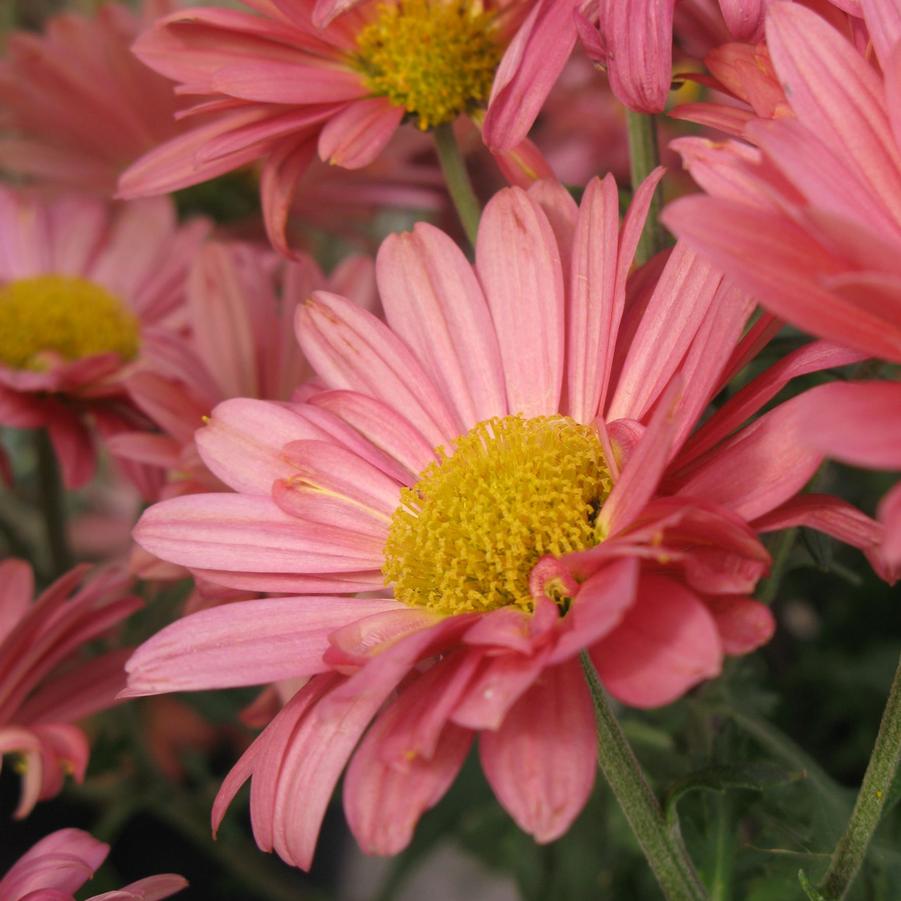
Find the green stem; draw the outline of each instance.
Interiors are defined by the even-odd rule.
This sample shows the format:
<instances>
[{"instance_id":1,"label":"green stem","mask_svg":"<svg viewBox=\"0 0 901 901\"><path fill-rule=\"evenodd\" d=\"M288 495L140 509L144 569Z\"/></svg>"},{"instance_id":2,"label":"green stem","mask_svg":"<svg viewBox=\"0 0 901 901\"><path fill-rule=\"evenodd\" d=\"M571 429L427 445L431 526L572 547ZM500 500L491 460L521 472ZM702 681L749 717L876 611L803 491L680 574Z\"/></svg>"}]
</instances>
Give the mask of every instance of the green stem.
<instances>
[{"instance_id":1,"label":"green stem","mask_svg":"<svg viewBox=\"0 0 901 901\"><path fill-rule=\"evenodd\" d=\"M783 578L786 573L791 551L799 533L798 528L789 528L780 533L774 549L772 567L769 575L760 587L757 597L760 602L768 605L772 604L776 597Z\"/></svg>"},{"instance_id":2,"label":"green stem","mask_svg":"<svg viewBox=\"0 0 901 901\"><path fill-rule=\"evenodd\" d=\"M846 831L834 849L829 867L818 889L830 901L837 901L844 898L862 863L873 835L879 823L883 808L901 759L901 658L899 660L874 747Z\"/></svg>"},{"instance_id":3,"label":"green stem","mask_svg":"<svg viewBox=\"0 0 901 901\"><path fill-rule=\"evenodd\" d=\"M731 799L724 792L716 797L716 830L714 838L713 870L710 883L711 901L730 901L732 896L731 891L732 876L735 858L735 836L731 813Z\"/></svg>"},{"instance_id":4,"label":"green stem","mask_svg":"<svg viewBox=\"0 0 901 901\"><path fill-rule=\"evenodd\" d=\"M472 245L475 245L481 211L481 207L473 189L460 149L455 137L451 123L446 123L436 127L433 132L438 157L450 195L467 236Z\"/></svg>"},{"instance_id":5,"label":"green stem","mask_svg":"<svg viewBox=\"0 0 901 901\"><path fill-rule=\"evenodd\" d=\"M632 186L633 192L659 164L659 156L655 118L651 115L642 114L626 110ZM662 189L658 186L651 201L644 229L639 242L635 257L636 263L641 265L655 255L663 246L662 235L659 219L662 208Z\"/></svg>"},{"instance_id":6,"label":"green stem","mask_svg":"<svg viewBox=\"0 0 901 901\"><path fill-rule=\"evenodd\" d=\"M73 559L68 546L66 526L65 488L62 483L58 463L48 434L45 429L40 429L35 432L35 449L37 458L39 502L50 554L53 576L57 577L72 567Z\"/></svg>"},{"instance_id":7,"label":"green stem","mask_svg":"<svg viewBox=\"0 0 901 901\"><path fill-rule=\"evenodd\" d=\"M707 894L697 874L677 828L669 829L657 799L645 779L640 766L607 702L604 691L590 658L583 651L581 659L595 706L599 765L644 852L646 858L668 901L705 901Z\"/></svg>"}]
</instances>

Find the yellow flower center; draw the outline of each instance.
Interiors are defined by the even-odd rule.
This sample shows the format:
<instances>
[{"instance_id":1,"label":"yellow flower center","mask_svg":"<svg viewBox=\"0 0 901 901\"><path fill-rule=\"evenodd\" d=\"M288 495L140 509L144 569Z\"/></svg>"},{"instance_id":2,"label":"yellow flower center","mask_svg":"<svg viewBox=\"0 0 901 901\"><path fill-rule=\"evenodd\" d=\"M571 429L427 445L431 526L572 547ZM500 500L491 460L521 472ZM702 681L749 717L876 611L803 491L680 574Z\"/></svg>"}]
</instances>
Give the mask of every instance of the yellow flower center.
<instances>
[{"instance_id":1,"label":"yellow flower center","mask_svg":"<svg viewBox=\"0 0 901 901\"><path fill-rule=\"evenodd\" d=\"M493 15L484 11L479 0L397 0L380 4L373 20L358 34L356 63L368 88L376 95L383 96L415 117L422 130L451 121L485 101L488 97L501 52L492 27Z\"/></svg>"},{"instance_id":2,"label":"yellow flower center","mask_svg":"<svg viewBox=\"0 0 901 901\"><path fill-rule=\"evenodd\" d=\"M100 286L81 278L55 275L44 275L14 281L0 288L0 362L15 369L41 370L47 367L42 355L47 352L54 352L69 362L98 354L115 352L125 361L136 357L139 346L138 321L117 298Z\"/></svg>"},{"instance_id":3,"label":"yellow flower center","mask_svg":"<svg viewBox=\"0 0 901 901\"><path fill-rule=\"evenodd\" d=\"M451 455L438 448L438 461L427 466L414 487L402 489L400 504L393 515L385 548L383 573L399 601L443 613L484 612L510 604L531 611L533 603L529 590L529 572L544 554L559 555L593 546L603 539L597 525L598 512L612 489L609 472L596 431L565 416L546 416L527 419L517 415L483 421L458 440Z\"/></svg>"}]
</instances>

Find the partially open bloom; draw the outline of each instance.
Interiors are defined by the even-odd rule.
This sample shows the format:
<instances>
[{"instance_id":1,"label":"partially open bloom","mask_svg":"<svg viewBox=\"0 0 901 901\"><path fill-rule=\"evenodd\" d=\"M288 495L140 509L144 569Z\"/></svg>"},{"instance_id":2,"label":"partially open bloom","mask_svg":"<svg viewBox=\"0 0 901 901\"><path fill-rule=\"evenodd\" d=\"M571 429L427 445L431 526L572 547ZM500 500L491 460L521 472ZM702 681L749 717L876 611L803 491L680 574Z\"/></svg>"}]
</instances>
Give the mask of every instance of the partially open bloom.
<instances>
[{"instance_id":1,"label":"partially open bloom","mask_svg":"<svg viewBox=\"0 0 901 901\"><path fill-rule=\"evenodd\" d=\"M286 402L312 373L292 333L296 309L315 289L337 290L370 310L376 302L372 258L361 256L348 257L327 279L313 259L305 254L287 262L267 248L248 244L209 242L195 258L190 271L187 290L188 338L171 344L167 353L127 379L130 396L163 433L137 432L120 434L110 439L109 446L115 455L164 469L169 475L168 495L223 487L198 456L193 437L200 424L219 402L238 396Z\"/></svg>"},{"instance_id":2,"label":"partially open bloom","mask_svg":"<svg viewBox=\"0 0 901 901\"><path fill-rule=\"evenodd\" d=\"M0 187L0 423L17 428L47 428L69 488L83 484L93 473L95 455L92 425L104 436L135 427L143 420L124 392L123 377L153 349L166 324L179 324L188 264L204 237L207 225L198 221L179 228L171 202L161 199L114 205L72 194L46 202L27 194ZM129 472L140 481L139 472Z\"/></svg>"},{"instance_id":3,"label":"partially open bloom","mask_svg":"<svg viewBox=\"0 0 901 901\"><path fill-rule=\"evenodd\" d=\"M538 65L552 83L573 47L572 0L500 0L491 3L436 0L371 0L361 3L329 4L334 8L314 10L314 0L283 0L277 3L248 2L261 16L228 9L187 9L164 18L134 45L137 56L158 72L180 83L176 91L201 99L191 113L200 124L142 158L122 178L119 189L124 197L162 193L203 181L255 160L263 160L261 195L269 237L282 252L288 252L284 231L292 193L315 154L332 165L353 169L364 167L378 157L405 117L423 130L451 122L464 113L479 118L491 92L502 88L492 85L504 54L516 60L528 49L530 71ZM512 111L525 105L537 113L530 94L505 89L497 103ZM331 22L339 7L350 9Z\"/></svg>"},{"instance_id":4,"label":"partially open bloom","mask_svg":"<svg viewBox=\"0 0 901 901\"><path fill-rule=\"evenodd\" d=\"M184 103L173 96L169 82L139 62L129 50L132 42L155 18L175 9L175 0L144 0L139 13L119 3L105 3L92 17L69 11L49 19L42 35L16 31L8 37L0 67L0 128L5 134L0 140L0 167L9 172L88 191L112 195L121 172L145 152L180 131L174 114Z\"/></svg>"},{"instance_id":5,"label":"partially open bloom","mask_svg":"<svg viewBox=\"0 0 901 901\"><path fill-rule=\"evenodd\" d=\"M82 830L69 828L56 831L37 842L20 858L0 880L0 896L6 901L75 901L75 893L90 879L109 853L110 847ZM177 893L188 885L183 877L173 874L161 874L136 881L116 891L90 896L84 901L160 901Z\"/></svg>"},{"instance_id":6,"label":"partially open bloom","mask_svg":"<svg viewBox=\"0 0 901 901\"><path fill-rule=\"evenodd\" d=\"M687 139L676 142L695 178L711 195L684 198L669 206L663 218L679 237L710 258L773 313L807 331L894 363L901 363L901 53L901 12L892 17L892 4L862 4L882 72L828 23L799 4L774 3L767 19L767 41L772 70L757 69L757 81L746 81L756 96L773 95L773 72L784 90L784 101L776 118L746 119L741 132L758 146ZM869 384L820 387L808 395L810 411L802 439L834 457L868 466L901 469L901 445L895 440L901 423L901 387ZM901 564L901 488L885 500L882 515L894 536L887 546L890 559ZM747 66L744 73L752 80L755 68Z\"/></svg>"},{"instance_id":7,"label":"partially open bloom","mask_svg":"<svg viewBox=\"0 0 901 901\"><path fill-rule=\"evenodd\" d=\"M141 606L137 598L127 595L128 580L122 572L103 570L86 579L87 567L75 567L34 600L32 571L26 562L10 558L0 563L0 763L3 755L16 754L23 778L21 799L15 814L19 819L30 813L36 802L53 796L61 789L65 773L81 781L90 755L87 739L75 721L112 705L124 682L123 665L130 649L117 650L89 659L79 659L85 644L104 634Z\"/></svg>"},{"instance_id":8,"label":"partially open bloom","mask_svg":"<svg viewBox=\"0 0 901 901\"><path fill-rule=\"evenodd\" d=\"M822 457L797 447L791 401L742 427L795 373L854 361L858 355L823 343L803 349L788 367L766 373L695 431L710 398L760 344L759 327L740 337L753 305L683 245L638 273L627 288L627 274L658 173L641 187L620 230L613 178L590 183L579 208L558 184L501 190L481 217L474 267L445 234L425 224L384 241L375 267L387 325L340 296L317 291L297 314L298 341L319 377L302 405L233 400L220 405L196 440L205 463L234 491L166 500L145 513L134 535L145 548L226 586L301 596L244 601L196 613L164 629L131 658L128 695L309 678L256 740L227 779L213 809L216 824L243 781L252 776L251 811L258 844L308 868L327 802L346 763L344 803L351 828L365 851L392 854L407 845L418 817L447 791L476 735L484 771L498 798L520 826L544 843L561 835L583 807L595 778L593 708L577 657L587 649L611 695L642 708L667 703L720 670L724 654L745 654L771 637L773 616L749 596L770 561L756 534L773 514L785 515ZM872 543L876 524L837 500L826 528Z\"/></svg>"}]
</instances>

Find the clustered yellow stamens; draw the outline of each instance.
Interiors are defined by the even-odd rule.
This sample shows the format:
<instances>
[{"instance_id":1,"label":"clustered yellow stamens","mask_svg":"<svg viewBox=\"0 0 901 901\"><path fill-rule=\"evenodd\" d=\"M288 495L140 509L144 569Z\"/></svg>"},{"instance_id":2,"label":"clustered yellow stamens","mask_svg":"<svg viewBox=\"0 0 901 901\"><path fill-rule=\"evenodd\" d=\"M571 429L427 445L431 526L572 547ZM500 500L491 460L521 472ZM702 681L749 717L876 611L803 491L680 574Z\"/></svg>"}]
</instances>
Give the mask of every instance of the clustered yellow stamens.
<instances>
[{"instance_id":1,"label":"clustered yellow stamens","mask_svg":"<svg viewBox=\"0 0 901 901\"><path fill-rule=\"evenodd\" d=\"M596 517L611 488L610 474L595 430L564 416L525 417L511 416L483 421L458 440L451 455L438 448L438 461L427 466L414 487L402 489L400 503L392 519L385 548L383 574L399 600L442 613L482 612L510 604L531 611L533 602L529 592L529 574L544 554L559 555L593 546L601 540Z\"/></svg>"},{"instance_id":2,"label":"clustered yellow stamens","mask_svg":"<svg viewBox=\"0 0 901 901\"><path fill-rule=\"evenodd\" d=\"M384 96L417 118L418 126L424 130L451 121L487 100L501 52L492 27L493 16L472 0L399 0L378 5L374 19L358 34L356 63L366 85L375 95Z\"/></svg>"},{"instance_id":3,"label":"clustered yellow stamens","mask_svg":"<svg viewBox=\"0 0 901 901\"><path fill-rule=\"evenodd\" d=\"M14 281L0 288L0 362L16 369L42 370L47 363L41 355L51 350L69 362L97 354L115 352L125 361L136 357L139 347L138 321L119 301L103 287L78 277L43 275Z\"/></svg>"}]
</instances>

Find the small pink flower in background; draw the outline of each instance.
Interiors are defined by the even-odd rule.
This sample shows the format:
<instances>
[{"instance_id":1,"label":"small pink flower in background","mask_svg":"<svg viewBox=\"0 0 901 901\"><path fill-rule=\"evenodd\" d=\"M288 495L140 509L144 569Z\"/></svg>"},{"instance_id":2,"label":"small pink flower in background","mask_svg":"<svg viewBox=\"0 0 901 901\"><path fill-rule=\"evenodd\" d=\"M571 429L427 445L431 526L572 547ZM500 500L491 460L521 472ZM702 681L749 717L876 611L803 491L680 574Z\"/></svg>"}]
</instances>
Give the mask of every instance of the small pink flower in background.
<instances>
[{"instance_id":1,"label":"small pink flower in background","mask_svg":"<svg viewBox=\"0 0 901 901\"><path fill-rule=\"evenodd\" d=\"M69 195L46 201L30 194L0 187L0 423L14 428L47 428L68 487L79 487L91 477L95 463L94 429L105 437L146 423L124 392L123 377L168 344L168 328L181 327L188 265L205 237L207 225L199 220L179 227L172 204L163 199L113 205L83 196ZM144 491L151 491L144 470L130 466L126 472Z\"/></svg>"},{"instance_id":2,"label":"small pink flower in background","mask_svg":"<svg viewBox=\"0 0 901 901\"><path fill-rule=\"evenodd\" d=\"M121 171L151 148L175 135L183 127L173 118L184 102L173 96L169 82L140 63L131 52L130 44L155 18L176 9L175 0L144 0L140 13L118 3L106 3L91 17L70 11L49 19L44 35L16 32L9 36L0 66L0 164L7 172L83 190L112 195Z\"/></svg>"},{"instance_id":3,"label":"small pink flower in background","mask_svg":"<svg viewBox=\"0 0 901 901\"><path fill-rule=\"evenodd\" d=\"M818 15L798 4L774 3L767 20L767 44L773 68L746 66L742 71L747 91L774 98L773 76L778 77L785 99L773 120L754 104L760 120L747 114L740 133L758 145L685 139L675 142L695 180L709 193L679 200L666 210L663 221L681 238L709 258L776 315L809 332L894 363L901 362L901 58L901 5L867 0L861 5L877 56L872 61ZM838 459L876 468L901 469L901 445L894 440L901 418L898 385L865 384L820 386L806 396L810 409L801 440ZM884 501L880 513L890 531L885 551L892 565L901 565L901 489L897 488Z\"/></svg>"},{"instance_id":4,"label":"small pink flower in background","mask_svg":"<svg viewBox=\"0 0 901 901\"><path fill-rule=\"evenodd\" d=\"M375 161L406 117L424 130L468 114L478 118L490 95L496 114L536 116L544 94L500 86L511 60L526 56L525 70L550 86L574 46L573 0L508 0L455 3L432 0L314 4L313 0L281 0L277 2L248 2L259 14L216 8L190 8L164 18L136 42L135 52L149 67L179 83L175 91L198 99L189 116L199 124L138 160L122 177L119 192L126 197L160 194L204 181L256 160L262 160L261 196L268 235L280 252L289 253L284 231L294 189L315 156L338 167L357 170Z\"/></svg>"},{"instance_id":5,"label":"small pink flower in background","mask_svg":"<svg viewBox=\"0 0 901 901\"><path fill-rule=\"evenodd\" d=\"M66 772L82 781L90 752L86 736L73 722L112 705L124 682L123 665L131 650L121 649L92 658L80 658L84 645L105 634L142 605L139 599L126 594L130 581L121 571L105 569L86 578L88 567L75 567L34 600L32 570L26 562L9 558L0 564L0 755L18 754L23 775L21 799L14 816L26 817L37 802L60 792Z\"/></svg>"},{"instance_id":6,"label":"small pink flower in background","mask_svg":"<svg viewBox=\"0 0 901 901\"><path fill-rule=\"evenodd\" d=\"M171 345L168 351L127 379L129 394L140 409L162 430L163 434L144 432L120 433L108 443L115 456L165 470L170 477L164 493L170 495L222 488L222 484L199 457L193 436L216 405L232 397L250 397L286 402L312 373L294 337L293 326L296 309L315 289L338 290L369 310L377 303L372 259L364 256L348 256L327 279L311 256L301 255L288 262L267 248L246 244L209 242L193 260L187 284L187 313L188 337Z\"/></svg>"},{"instance_id":7,"label":"small pink flower in background","mask_svg":"<svg viewBox=\"0 0 901 901\"><path fill-rule=\"evenodd\" d=\"M793 376L859 360L858 354L819 341L756 379L698 429L696 423L712 397L768 338L767 318L741 337L754 305L683 245L626 280L659 170L639 190L621 228L614 179L592 181L579 208L565 190L551 182L498 192L483 212L473 267L444 233L425 224L385 240L375 266L386 324L341 296L319 291L297 313L298 341L318 376L300 402L286 406L241 398L221 404L196 439L201 457L232 492L170 499L146 511L134 535L147 550L226 587L300 596L243 601L199 612L167 627L138 650L130 661L128 696L308 678L227 777L213 811L217 824L241 783L252 777L251 814L258 844L300 867L309 867L326 805L347 762L343 801L350 826L364 850L388 855L406 847L419 816L447 791L476 736L485 773L497 797L521 828L545 843L564 833L590 794L596 771L593 708L577 657L586 648L611 694L634 707L665 705L719 671L725 654L745 654L770 639L774 624L769 610L749 597L770 561L756 534L783 517L801 518L870 551L882 536L878 525L843 502L824 497L809 518L800 492L822 457L797 445L793 402L783 404L743 427Z\"/></svg>"},{"instance_id":8,"label":"small pink flower in background","mask_svg":"<svg viewBox=\"0 0 901 901\"><path fill-rule=\"evenodd\" d=\"M0 896L6 901L75 901L75 894L95 873L109 853L109 845L99 841L80 829L68 828L56 831L37 842L20 858L0 880ZM182 890L188 883L183 877L173 874L161 874L136 881L118 890L88 897L84 901L160 901Z\"/></svg>"}]
</instances>

